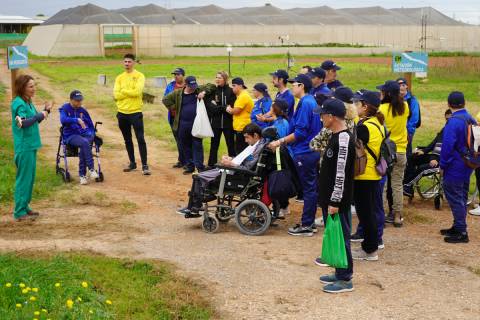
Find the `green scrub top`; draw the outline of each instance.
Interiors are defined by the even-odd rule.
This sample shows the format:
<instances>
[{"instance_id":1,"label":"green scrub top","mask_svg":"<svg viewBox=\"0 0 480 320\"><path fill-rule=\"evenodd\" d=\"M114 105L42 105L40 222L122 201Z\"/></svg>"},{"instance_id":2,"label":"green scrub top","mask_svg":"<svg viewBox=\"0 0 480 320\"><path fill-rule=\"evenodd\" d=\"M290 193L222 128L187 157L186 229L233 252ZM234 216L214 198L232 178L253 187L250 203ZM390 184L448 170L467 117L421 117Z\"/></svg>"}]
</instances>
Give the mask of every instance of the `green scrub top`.
<instances>
[{"instance_id":1,"label":"green scrub top","mask_svg":"<svg viewBox=\"0 0 480 320\"><path fill-rule=\"evenodd\" d=\"M21 128L17 127L15 120L16 116L27 119L33 117L38 113L33 103L29 103L24 101L21 97L17 96L11 103L12 121L12 130L14 142L14 148L15 154L25 151L33 151L38 149L42 146L40 137L38 121L31 126L27 128Z\"/></svg>"}]
</instances>

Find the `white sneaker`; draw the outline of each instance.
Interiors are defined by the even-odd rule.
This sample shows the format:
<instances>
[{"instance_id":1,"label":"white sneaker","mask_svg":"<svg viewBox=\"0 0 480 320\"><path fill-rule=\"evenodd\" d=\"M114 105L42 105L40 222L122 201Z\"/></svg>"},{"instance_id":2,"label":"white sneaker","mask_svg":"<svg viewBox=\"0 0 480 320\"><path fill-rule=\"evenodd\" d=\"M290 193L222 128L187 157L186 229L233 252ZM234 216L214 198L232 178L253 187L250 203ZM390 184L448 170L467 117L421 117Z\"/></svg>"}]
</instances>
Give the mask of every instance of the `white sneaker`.
<instances>
[{"instance_id":1,"label":"white sneaker","mask_svg":"<svg viewBox=\"0 0 480 320\"><path fill-rule=\"evenodd\" d=\"M284 209L280 209L278 215L279 218L283 218L288 214L290 214L290 210L288 207Z\"/></svg>"},{"instance_id":2,"label":"white sneaker","mask_svg":"<svg viewBox=\"0 0 480 320\"><path fill-rule=\"evenodd\" d=\"M95 169L90 169L89 171L89 175L91 179L95 179L99 178L99 175Z\"/></svg>"},{"instance_id":3,"label":"white sneaker","mask_svg":"<svg viewBox=\"0 0 480 320\"><path fill-rule=\"evenodd\" d=\"M478 207L469 211L470 214L476 216L480 216L480 206L478 206Z\"/></svg>"},{"instance_id":4,"label":"white sneaker","mask_svg":"<svg viewBox=\"0 0 480 320\"><path fill-rule=\"evenodd\" d=\"M86 185L88 184L88 180L86 176L81 176L80 179L80 185Z\"/></svg>"},{"instance_id":5,"label":"white sneaker","mask_svg":"<svg viewBox=\"0 0 480 320\"><path fill-rule=\"evenodd\" d=\"M376 261L378 261L378 255L377 251L375 251L371 253L367 253L362 249L358 249L360 250L352 250L352 258L356 260Z\"/></svg>"},{"instance_id":6,"label":"white sneaker","mask_svg":"<svg viewBox=\"0 0 480 320\"><path fill-rule=\"evenodd\" d=\"M352 205L351 208L351 213L352 215L356 215L356 209L354 205Z\"/></svg>"}]
</instances>

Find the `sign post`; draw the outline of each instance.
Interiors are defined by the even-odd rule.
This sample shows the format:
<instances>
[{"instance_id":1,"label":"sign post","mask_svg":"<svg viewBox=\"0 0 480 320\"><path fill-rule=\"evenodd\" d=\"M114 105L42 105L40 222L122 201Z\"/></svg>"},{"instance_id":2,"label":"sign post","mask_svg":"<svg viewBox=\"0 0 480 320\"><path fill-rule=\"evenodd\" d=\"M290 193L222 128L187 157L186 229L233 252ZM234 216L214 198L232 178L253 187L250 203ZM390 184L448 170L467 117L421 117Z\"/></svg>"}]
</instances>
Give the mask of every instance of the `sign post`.
<instances>
[{"instance_id":1,"label":"sign post","mask_svg":"<svg viewBox=\"0 0 480 320\"><path fill-rule=\"evenodd\" d=\"M15 81L18 74L18 69L23 68L28 68L28 48L25 46L13 46L7 48L7 62L8 68L11 72L11 89L12 99L14 98L15 92Z\"/></svg>"},{"instance_id":2,"label":"sign post","mask_svg":"<svg viewBox=\"0 0 480 320\"><path fill-rule=\"evenodd\" d=\"M418 73L416 72L426 73L428 69L428 54L424 52L405 52L401 53L395 52L392 55L392 72L397 73L404 73L404 77L406 78L408 87L412 92L412 73Z\"/></svg>"}]
</instances>

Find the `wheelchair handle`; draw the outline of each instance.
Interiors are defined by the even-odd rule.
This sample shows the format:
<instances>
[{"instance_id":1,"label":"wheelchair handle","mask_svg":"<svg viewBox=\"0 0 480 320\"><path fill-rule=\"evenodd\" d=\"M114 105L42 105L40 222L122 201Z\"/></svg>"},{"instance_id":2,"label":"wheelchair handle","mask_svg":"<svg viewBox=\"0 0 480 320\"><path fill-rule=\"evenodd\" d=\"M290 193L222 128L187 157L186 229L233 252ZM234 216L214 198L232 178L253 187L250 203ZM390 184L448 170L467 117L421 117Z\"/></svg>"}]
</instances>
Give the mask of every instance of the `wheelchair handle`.
<instances>
[{"instance_id":1,"label":"wheelchair handle","mask_svg":"<svg viewBox=\"0 0 480 320\"><path fill-rule=\"evenodd\" d=\"M101 125L104 123L100 122L95 122L94 129L95 127L95 131L97 129L97 125Z\"/></svg>"}]
</instances>

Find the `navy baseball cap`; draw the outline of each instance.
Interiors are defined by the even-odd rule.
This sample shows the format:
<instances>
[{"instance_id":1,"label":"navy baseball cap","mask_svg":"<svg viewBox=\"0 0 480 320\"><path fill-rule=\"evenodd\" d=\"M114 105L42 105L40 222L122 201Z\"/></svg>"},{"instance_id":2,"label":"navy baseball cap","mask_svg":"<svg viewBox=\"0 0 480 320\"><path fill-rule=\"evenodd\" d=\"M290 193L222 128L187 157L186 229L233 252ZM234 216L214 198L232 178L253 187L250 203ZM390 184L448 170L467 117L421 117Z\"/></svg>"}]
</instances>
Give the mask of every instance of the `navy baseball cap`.
<instances>
[{"instance_id":1,"label":"navy baseball cap","mask_svg":"<svg viewBox=\"0 0 480 320\"><path fill-rule=\"evenodd\" d=\"M464 95L462 92L456 91L454 91L450 93L448 97L448 104L451 106L456 107L460 107L464 105L465 105L465 100Z\"/></svg>"},{"instance_id":2,"label":"navy baseball cap","mask_svg":"<svg viewBox=\"0 0 480 320\"><path fill-rule=\"evenodd\" d=\"M346 114L346 108L344 104L341 100L337 99L330 98L325 101L324 102L322 106L318 106L315 108L313 112L321 115L322 114L330 114L339 118L344 118Z\"/></svg>"},{"instance_id":3,"label":"navy baseball cap","mask_svg":"<svg viewBox=\"0 0 480 320\"><path fill-rule=\"evenodd\" d=\"M73 90L70 94L70 100L82 101L84 99L82 94L81 91L77 90Z\"/></svg>"},{"instance_id":4,"label":"navy baseball cap","mask_svg":"<svg viewBox=\"0 0 480 320\"><path fill-rule=\"evenodd\" d=\"M333 97L342 101L345 103L349 103L349 104L353 103L353 95L354 97L353 91L349 88L345 86L339 86L341 87L337 87L335 91L333 93Z\"/></svg>"},{"instance_id":5,"label":"navy baseball cap","mask_svg":"<svg viewBox=\"0 0 480 320\"><path fill-rule=\"evenodd\" d=\"M313 68L308 74L308 75L310 78L317 77L323 79L326 77L326 74L325 70L319 67L315 67L317 68Z\"/></svg>"},{"instance_id":6,"label":"navy baseball cap","mask_svg":"<svg viewBox=\"0 0 480 320\"><path fill-rule=\"evenodd\" d=\"M268 93L268 86L267 88L266 84L262 83L258 83L254 85L253 88L257 91L261 92L263 94Z\"/></svg>"},{"instance_id":7,"label":"navy baseball cap","mask_svg":"<svg viewBox=\"0 0 480 320\"><path fill-rule=\"evenodd\" d=\"M359 90L361 91L357 91L357 93L353 95L353 99L359 101L364 101L368 104L378 108L379 107L381 103L380 94L379 92L364 90Z\"/></svg>"},{"instance_id":8,"label":"navy baseball cap","mask_svg":"<svg viewBox=\"0 0 480 320\"><path fill-rule=\"evenodd\" d=\"M241 85L244 89L248 89L247 88L244 83L244 80L242 78L238 77L237 77L233 79L232 80L232 84L239 85Z\"/></svg>"},{"instance_id":9,"label":"navy baseball cap","mask_svg":"<svg viewBox=\"0 0 480 320\"><path fill-rule=\"evenodd\" d=\"M185 72L183 68L176 68L171 74L177 75L178 74L185 76Z\"/></svg>"},{"instance_id":10,"label":"navy baseball cap","mask_svg":"<svg viewBox=\"0 0 480 320\"><path fill-rule=\"evenodd\" d=\"M273 104L274 105L278 107L285 113L287 113L289 107L288 102L284 99L280 98L276 98Z\"/></svg>"},{"instance_id":11,"label":"navy baseball cap","mask_svg":"<svg viewBox=\"0 0 480 320\"><path fill-rule=\"evenodd\" d=\"M279 69L272 73L269 74L272 76L276 76L274 77L281 78L287 80L289 77L289 75L287 71L282 69Z\"/></svg>"},{"instance_id":12,"label":"navy baseball cap","mask_svg":"<svg viewBox=\"0 0 480 320\"><path fill-rule=\"evenodd\" d=\"M376 87L378 89L382 91L387 92L393 94L398 94L400 91L400 86L398 82L393 80L388 80L382 85L380 85Z\"/></svg>"},{"instance_id":13,"label":"navy baseball cap","mask_svg":"<svg viewBox=\"0 0 480 320\"><path fill-rule=\"evenodd\" d=\"M193 89L197 89L198 88L198 84L196 78L193 76L189 76L185 78L186 87L187 86Z\"/></svg>"},{"instance_id":14,"label":"navy baseball cap","mask_svg":"<svg viewBox=\"0 0 480 320\"><path fill-rule=\"evenodd\" d=\"M334 61L330 60L326 60L321 64L321 68L326 71L334 69L335 70L341 70L341 67L337 65Z\"/></svg>"},{"instance_id":15,"label":"navy baseball cap","mask_svg":"<svg viewBox=\"0 0 480 320\"><path fill-rule=\"evenodd\" d=\"M308 91L309 90L312 88L312 82L309 76L308 76L304 74L298 74L295 78L289 79L288 80L289 83L302 83Z\"/></svg>"},{"instance_id":16,"label":"navy baseball cap","mask_svg":"<svg viewBox=\"0 0 480 320\"><path fill-rule=\"evenodd\" d=\"M396 82L399 84L404 84L408 85L408 83L406 79L402 77L401 77L397 79L396 78Z\"/></svg>"}]
</instances>

